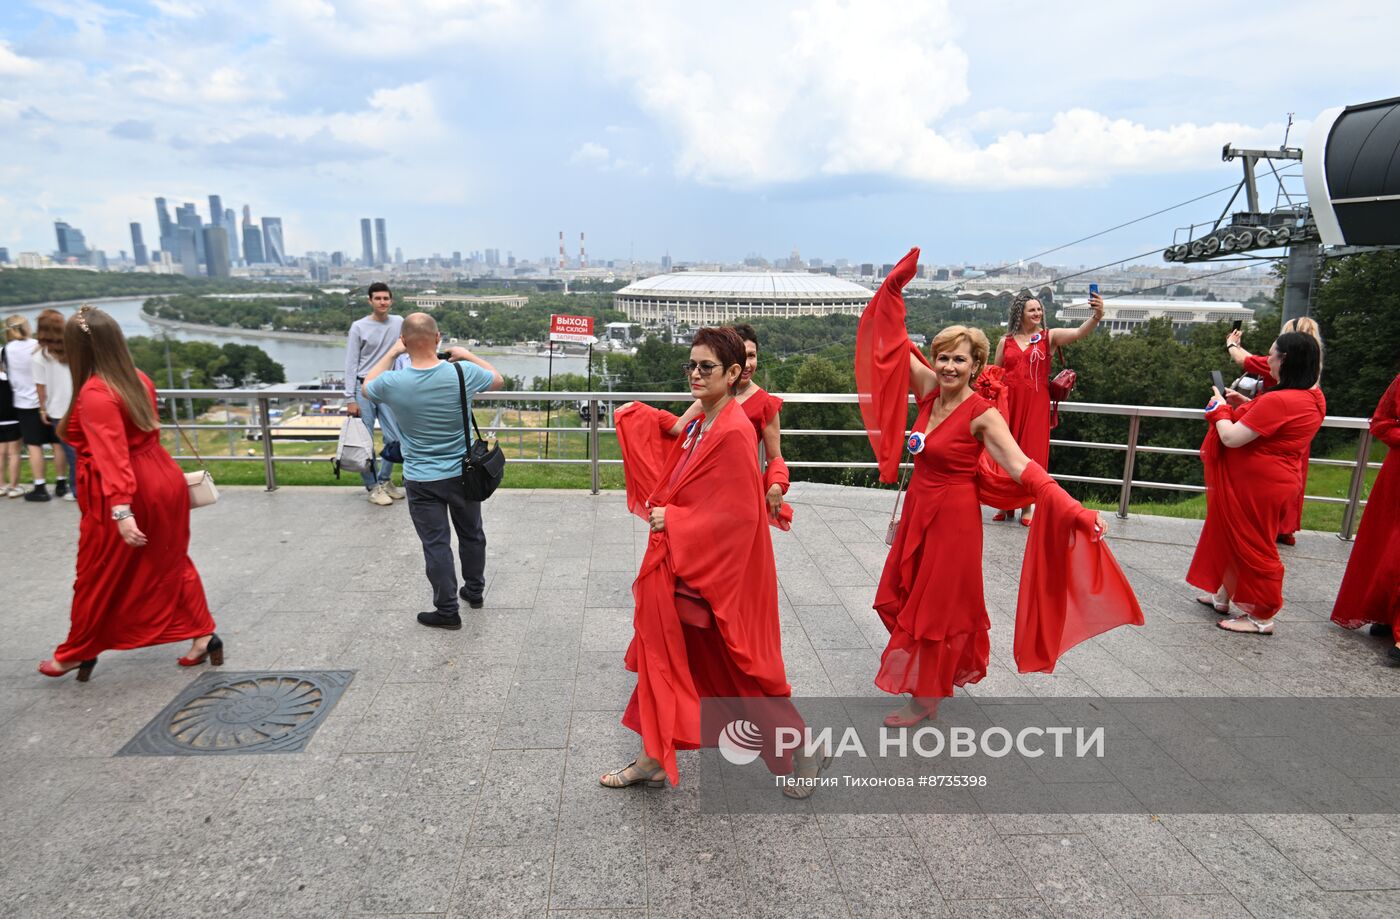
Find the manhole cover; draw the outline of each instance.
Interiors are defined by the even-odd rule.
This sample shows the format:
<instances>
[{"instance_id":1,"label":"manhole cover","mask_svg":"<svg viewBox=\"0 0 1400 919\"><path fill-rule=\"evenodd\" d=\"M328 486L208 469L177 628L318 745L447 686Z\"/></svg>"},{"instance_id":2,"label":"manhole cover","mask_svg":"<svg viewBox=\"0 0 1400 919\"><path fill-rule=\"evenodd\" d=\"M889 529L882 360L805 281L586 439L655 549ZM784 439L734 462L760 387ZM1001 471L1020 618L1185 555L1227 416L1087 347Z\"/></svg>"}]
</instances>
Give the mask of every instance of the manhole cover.
<instances>
[{"instance_id":1,"label":"manhole cover","mask_svg":"<svg viewBox=\"0 0 1400 919\"><path fill-rule=\"evenodd\" d=\"M301 751L352 680L355 671L293 671L285 672L208 672L195 680L118 752L119 756L250 754Z\"/></svg>"}]
</instances>

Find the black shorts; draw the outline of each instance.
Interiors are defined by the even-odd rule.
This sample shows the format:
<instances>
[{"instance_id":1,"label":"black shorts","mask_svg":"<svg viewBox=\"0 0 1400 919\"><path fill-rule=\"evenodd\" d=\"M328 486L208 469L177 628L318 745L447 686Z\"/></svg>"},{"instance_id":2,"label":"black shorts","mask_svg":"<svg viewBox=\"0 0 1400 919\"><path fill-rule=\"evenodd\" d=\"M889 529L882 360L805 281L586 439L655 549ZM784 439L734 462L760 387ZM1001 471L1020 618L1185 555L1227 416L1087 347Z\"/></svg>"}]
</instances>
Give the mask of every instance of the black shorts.
<instances>
[{"instance_id":1,"label":"black shorts","mask_svg":"<svg viewBox=\"0 0 1400 919\"><path fill-rule=\"evenodd\" d=\"M0 421L0 443L16 442L20 440L21 434L19 424L15 421Z\"/></svg>"},{"instance_id":2,"label":"black shorts","mask_svg":"<svg viewBox=\"0 0 1400 919\"><path fill-rule=\"evenodd\" d=\"M26 445L40 446L59 442L52 424L47 424L41 419L39 409L15 408L18 419L21 438Z\"/></svg>"}]
</instances>

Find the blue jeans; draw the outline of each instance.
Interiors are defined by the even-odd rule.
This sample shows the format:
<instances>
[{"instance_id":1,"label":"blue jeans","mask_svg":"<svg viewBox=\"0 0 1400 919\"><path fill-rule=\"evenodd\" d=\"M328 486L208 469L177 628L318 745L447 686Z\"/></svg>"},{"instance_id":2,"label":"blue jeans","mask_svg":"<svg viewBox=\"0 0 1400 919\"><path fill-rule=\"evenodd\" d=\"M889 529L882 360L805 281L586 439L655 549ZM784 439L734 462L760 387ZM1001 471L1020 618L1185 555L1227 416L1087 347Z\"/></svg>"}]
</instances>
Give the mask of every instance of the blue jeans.
<instances>
[{"instance_id":1,"label":"blue jeans","mask_svg":"<svg viewBox=\"0 0 1400 919\"><path fill-rule=\"evenodd\" d=\"M70 481L75 481L76 473L76 452L68 443L61 440L57 442L56 446L61 448L67 460L68 477Z\"/></svg>"},{"instance_id":2,"label":"blue jeans","mask_svg":"<svg viewBox=\"0 0 1400 919\"><path fill-rule=\"evenodd\" d=\"M400 433L391 410L387 405L377 404L365 397L357 383L356 392L356 400L360 410L360 416L373 438L374 425L377 417L385 441L400 441ZM378 484L387 484L392 478L393 464L380 458L376 461L377 473L361 472L362 480L366 489L371 490Z\"/></svg>"}]
</instances>

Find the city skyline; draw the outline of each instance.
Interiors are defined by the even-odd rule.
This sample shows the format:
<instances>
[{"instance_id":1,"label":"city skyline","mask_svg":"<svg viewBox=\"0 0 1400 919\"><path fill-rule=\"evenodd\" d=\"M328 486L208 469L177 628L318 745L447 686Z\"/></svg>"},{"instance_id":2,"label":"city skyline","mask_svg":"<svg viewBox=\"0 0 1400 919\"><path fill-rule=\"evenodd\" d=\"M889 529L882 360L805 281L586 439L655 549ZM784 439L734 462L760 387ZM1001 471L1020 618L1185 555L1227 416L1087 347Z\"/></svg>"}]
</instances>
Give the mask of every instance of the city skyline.
<instances>
[{"instance_id":1,"label":"city skyline","mask_svg":"<svg viewBox=\"0 0 1400 919\"><path fill-rule=\"evenodd\" d=\"M90 249L125 250L131 220L147 223L152 197L201 203L216 188L226 201L265 201L287 227L294 257L308 251L361 252L357 223L366 213L395 224L395 245L409 256L497 248L534 261L551 253L557 228L587 232L589 260L739 261L752 252L770 258L795 248L820 258L888 262L916 243L947 264L1012 260L1233 183L1238 168L1218 161L1222 143L1278 146L1289 111L1297 114L1291 144L1324 107L1394 95L1387 44L1400 12L1356 3L1276 5L1270 14L1189 2L1166 14L1103 3L1060 8L994 1L971 8L946 3L715 5L700 15L683 5L490 4L455 7L415 0L395 6L194 3L187 7L129 2L61 6L21 1L0 30L0 158L0 243L12 252L49 251L55 219L83 229ZM1076 248L1069 259L1089 265L1166 244L1177 225L1218 215L1225 195ZM232 262L247 246L226 213L208 221L226 229ZM1301 43L1307 48L1279 67L1275 57Z\"/></svg>"}]
</instances>

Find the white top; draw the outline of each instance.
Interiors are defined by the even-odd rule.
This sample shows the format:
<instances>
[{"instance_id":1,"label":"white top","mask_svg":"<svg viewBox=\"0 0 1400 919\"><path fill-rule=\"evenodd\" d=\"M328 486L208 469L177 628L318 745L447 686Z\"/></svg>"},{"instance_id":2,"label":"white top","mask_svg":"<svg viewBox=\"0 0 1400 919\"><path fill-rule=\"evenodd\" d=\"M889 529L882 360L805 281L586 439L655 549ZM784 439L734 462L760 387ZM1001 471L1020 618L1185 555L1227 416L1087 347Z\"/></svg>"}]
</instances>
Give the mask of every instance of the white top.
<instances>
[{"instance_id":1,"label":"white top","mask_svg":"<svg viewBox=\"0 0 1400 919\"><path fill-rule=\"evenodd\" d=\"M55 424L67 413L72 400L72 380L69 366L47 355L41 346L32 357L33 377L35 384L45 386L45 403L44 408L51 422Z\"/></svg>"},{"instance_id":2,"label":"white top","mask_svg":"<svg viewBox=\"0 0 1400 919\"><path fill-rule=\"evenodd\" d=\"M32 360L34 353L39 347L38 342L32 339L10 341L4 346L5 358L8 369L8 377L13 393L13 401L16 409L38 409L38 400L33 377Z\"/></svg>"}]
</instances>

